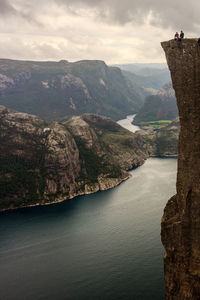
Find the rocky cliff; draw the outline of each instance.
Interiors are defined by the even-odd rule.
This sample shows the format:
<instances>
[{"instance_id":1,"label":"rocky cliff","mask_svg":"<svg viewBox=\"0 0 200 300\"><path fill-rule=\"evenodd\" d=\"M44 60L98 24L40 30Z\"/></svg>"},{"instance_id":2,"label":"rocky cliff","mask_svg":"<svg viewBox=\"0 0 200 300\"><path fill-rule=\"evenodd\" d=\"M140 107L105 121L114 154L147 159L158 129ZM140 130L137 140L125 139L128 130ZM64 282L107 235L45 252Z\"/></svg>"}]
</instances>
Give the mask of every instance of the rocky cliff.
<instances>
[{"instance_id":1,"label":"rocky cliff","mask_svg":"<svg viewBox=\"0 0 200 300\"><path fill-rule=\"evenodd\" d=\"M58 121L65 118L66 119L74 115L80 115L84 113L98 113L110 117L115 120L121 119L131 112L136 112L141 105L143 100L143 89L136 86L124 77L120 69L116 67L109 67L103 61L91 60L80 61L72 63L64 60L57 62L18 61L16 60L0 59L0 104L8 108L27 113L33 114L47 121Z\"/></svg>"},{"instance_id":2,"label":"rocky cliff","mask_svg":"<svg viewBox=\"0 0 200 300\"><path fill-rule=\"evenodd\" d=\"M181 127L179 141L178 167L177 184L177 194L170 199L166 206L162 220L162 241L165 248L164 262L165 282L165 293L166 299L200 299L200 47L197 43L197 39L185 39L180 42L173 40L161 43L165 52L172 79L173 85L176 95L179 112Z\"/></svg>"},{"instance_id":3,"label":"rocky cliff","mask_svg":"<svg viewBox=\"0 0 200 300\"><path fill-rule=\"evenodd\" d=\"M178 144L179 132L180 126L178 117L169 124L162 124L158 127L154 127L154 125L150 126L145 126L141 128L143 129L137 132L138 135L142 135L145 141L149 148L149 152L151 153L151 156L164 157L177 157L178 151Z\"/></svg>"},{"instance_id":4,"label":"rocky cliff","mask_svg":"<svg viewBox=\"0 0 200 300\"><path fill-rule=\"evenodd\" d=\"M9 110L0 105L0 210L3 209L58 202L83 194L87 194L95 192L99 190L105 190L115 186L130 176L125 170L141 165L149 155L148 147L143 138L124 129L109 118L90 114L73 117L65 123L54 123L50 125L35 116Z\"/></svg>"},{"instance_id":5,"label":"rocky cliff","mask_svg":"<svg viewBox=\"0 0 200 300\"><path fill-rule=\"evenodd\" d=\"M146 97L143 105L134 119L134 124L142 125L145 122L163 120L171 120L177 117L178 116L178 112L177 108L175 95L174 90L172 86L171 80L170 82L166 84L158 91L153 95L149 96Z\"/></svg>"}]
</instances>

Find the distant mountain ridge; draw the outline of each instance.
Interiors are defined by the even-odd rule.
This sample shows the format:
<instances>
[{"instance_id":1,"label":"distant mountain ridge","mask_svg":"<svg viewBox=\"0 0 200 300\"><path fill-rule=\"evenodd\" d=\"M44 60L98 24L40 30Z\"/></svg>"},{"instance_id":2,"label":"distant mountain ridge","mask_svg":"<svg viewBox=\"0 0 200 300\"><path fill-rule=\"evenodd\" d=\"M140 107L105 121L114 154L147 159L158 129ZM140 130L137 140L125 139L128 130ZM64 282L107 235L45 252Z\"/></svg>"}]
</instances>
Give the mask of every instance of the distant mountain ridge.
<instances>
[{"instance_id":1,"label":"distant mountain ridge","mask_svg":"<svg viewBox=\"0 0 200 300\"><path fill-rule=\"evenodd\" d=\"M146 92L136 84L124 76L119 68L115 67L108 67L103 61L93 60L95 61L84 60L73 63L63 60L56 62L16 61L16 60L0 59L0 105L23 112L34 114L48 121L53 121L71 117L73 115L79 115L85 113L96 113L110 117L116 120L123 118L128 114L137 112L141 105Z\"/></svg>"},{"instance_id":2,"label":"distant mountain ridge","mask_svg":"<svg viewBox=\"0 0 200 300\"><path fill-rule=\"evenodd\" d=\"M167 67L167 64L163 63L138 63L134 64L117 64L116 66L120 68L125 77L126 77L132 82L133 82L141 87L148 89L154 89L158 90L165 84L171 80L169 71Z\"/></svg>"},{"instance_id":3,"label":"distant mountain ridge","mask_svg":"<svg viewBox=\"0 0 200 300\"><path fill-rule=\"evenodd\" d=\"M112 66L116 66L122 69L123 70L129 71L134 73L138 75L148 75L147 73L143 74L143 70L157 70L157 71L168 68L167 64L165 63L129 63L125 64L116 64Z\"/></svg>"},{"instance_id":4,"label":"distant mountain ridge","mask_svg":"<svg viewBox=\"0 0 200 300\"><path fill-rule=\"evenodd\" d=\"M143 122L153 121L164 120L171 120L177 117L178 115L178 111L176 101L175 93L173 89L172 84L170 81L169 83L165 84L157 93L156 95L147 96L145 100L143 105L134 119L134 123L136 124L140 124Z\"/></svg>"}]
</instances>

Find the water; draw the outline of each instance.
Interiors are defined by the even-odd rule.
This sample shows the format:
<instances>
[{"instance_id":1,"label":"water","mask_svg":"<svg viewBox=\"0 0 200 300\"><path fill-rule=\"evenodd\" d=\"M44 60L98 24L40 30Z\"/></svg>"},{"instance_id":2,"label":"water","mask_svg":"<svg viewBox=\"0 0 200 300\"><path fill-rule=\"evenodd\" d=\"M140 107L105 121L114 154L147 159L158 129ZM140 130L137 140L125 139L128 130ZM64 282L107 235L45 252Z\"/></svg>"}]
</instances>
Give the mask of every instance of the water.
<instances>
[{"instance_id":1,"label":"water","mask_svg":"<svg viewBox=\"0 0 200 300\"><path fill-rule=\"evenodd\" d=\"M132 171L133 177L112 190L79 197L62 203L49 206L23 209L1 213L0 218L0 300L33 300L37 299L60 300L117 300L121 299L152 300L163 299L163 264L162 260L163 250L160 240L160 221L166 201L175 193L176 169L176 159L165 159L151 158L141 167Z\"/></svg>"},{"instance_id":2,"label":"water","mask_svg":"<svg viewBox=\"0 0 200 300\"><path fill-rule=\"evenodd\" d=\"M134 118L137 115L133 114L135 115L128 115L126 118L126 119L119 120L117 123L126 129L127 129L132 132L136 132L136 131L140 130L140 127L133 125L132 122Z\"/></svg>"}]
</instances>

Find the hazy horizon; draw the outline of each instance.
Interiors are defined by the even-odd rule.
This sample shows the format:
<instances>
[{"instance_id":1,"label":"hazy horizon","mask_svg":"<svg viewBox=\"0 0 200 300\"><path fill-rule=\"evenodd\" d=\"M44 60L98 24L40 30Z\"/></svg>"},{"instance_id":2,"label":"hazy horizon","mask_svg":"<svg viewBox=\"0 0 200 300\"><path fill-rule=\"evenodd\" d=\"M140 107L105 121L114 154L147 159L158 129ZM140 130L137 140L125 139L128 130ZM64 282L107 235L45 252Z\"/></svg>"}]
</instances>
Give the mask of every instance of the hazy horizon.
<instances>
[{"instance_id":1,"label":"hazy horizon","mask_svg":"<svg viewBox=\"0 0 200 300\"><path fill-rule=\"evenodd\" d=\"M73 63L83 61L101 61L105 62L108 66L117 66L136 65L134 66L141 65L147 66L146 65L152 66L157 65L162 65L167 67L167 63L165 62L130 62L112 63L110 64L105 61L106 60L94 59L83 59L72 61L65 59L66 58L60 59L51 59L47 60L43 59L44 60L34 59L22 59L24 58L19 59L4 57L0 57L0 60L11 60L16 61L33 62L55 62L66 61L69 63Z\"/></svg>"}]
</instances>

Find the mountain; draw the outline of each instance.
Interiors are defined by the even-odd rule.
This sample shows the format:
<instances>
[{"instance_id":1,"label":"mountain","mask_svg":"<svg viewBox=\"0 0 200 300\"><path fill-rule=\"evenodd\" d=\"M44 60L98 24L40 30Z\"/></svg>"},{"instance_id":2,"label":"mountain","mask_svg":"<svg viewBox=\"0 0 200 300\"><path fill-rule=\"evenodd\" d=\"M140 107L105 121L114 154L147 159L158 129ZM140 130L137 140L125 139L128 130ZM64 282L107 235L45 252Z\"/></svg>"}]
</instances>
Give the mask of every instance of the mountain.
<instances>
[{"instance_id":1,"label":"mountain","mask_svg":"<svg viewBox=\"0 0 200 300\"><path fill-rule=\"evenodd\" d=\"M170 124L163 124L160 126L155 128L152 126L145 126L142 130L138 131L137 132L138 135L142 135L149 150L150 156L163 157L176 157L178 153L178 142L180 127L180 125L178 117L177 118L173 120Z\"/></svg>"},{"instance_id":2,"label":"mountain","mask_svg":"<svg viewBox=\"0 0 200 300\"><path fill-rule=\"evenodd\" d=\"M151 91L155 90L159 90L162 86L171 80L169 71L166 64L158 64L154 63L156 64L129 64L115 65L117 66L121 69L124 76L129 80L135 84L139 86L144 88L151 93Z\"/></svg>"},{"instance_id":3,"label":"mountain","mask_svg":"<svg viewBox=\"0 0 200 300\"><path fill-rule=\"evenodd\" d=\"M67 119L73 115L79 115L85 113L95 113L104 115L112 118L116 120L120 119L131 113L137 112L142 103L145 93L143 88L138 87L138 85L124 77L120 69L116 67L109 67L102 61L92 61L86 60L73 63L63 60L56 62L16 61L16 60L0 59L0 104L12 109L19 111L36 115L49 122L63 119Z\"/></svg>"},{"instance_id":4,"label":"mountain","mask_svg":"<svg viewBox=\"0 0 200 300\"><path fill-rule=\"evenodd\" d=\"M163 244L165 249L164 262L165 298L167 300L173 299L181 299L196 300L200 299L200 200L200 121L200 63L198 39L183 39L181 42L173 40L167 41L161 44L165 52L172 78L173 86L176 94L181 126L179 139L178 162L178 170L176 188L176 194L168 200L163 214L161 235Z\"/></svg>"},{"instance_id":5,"label":"mountain","mask_svg":"<svg viewBox=\"0 0 200 300\"><path fill-rule=\"evenodd\" d=\"M0 210L5 209L58 202L80 195L108 189L115 186L130 176L125 170L141 165L149 155L148 146L142 136L137 135L130 132L108 118L91 114L87 114L80 116L75 116L66 122L62 123L52 123L50 126L44 121L35 116L10 110L0 105Z\"/></svg>"},{"instance_id":6,"label":"mountain","mask_svg":"<svg viewBox=\"0 0 200 300\"><path fill-rule=\"evenodd\" d=\"M179 118L175 118L171 123L164 126L163 126L157 130L155 130L155 139L154 137L155 148L154 155L157 156L166 157L171 156L169 157L177 156L178 152L178 142L180 127Z\"/></svg>"},{"instance_id":7,"label":"mountain","mask_svg":"<svg viewBox=\"0 0 200 300\"><path fill-rule=\"evenodd\" d=\"M15 112L0 105L0 210L5 209L58 202L72 198L78 195L93 193L99 190L105 190L114 187L131 176L125 171L140 166L150 156L173 156L177 154L177 147L179 124L177 120L158 130L151 128L133 133L123 128L109 118L92 114L86 114L79 116L75 116L62 123L53 123L49 126L46 122L33 115Z\"/></svg>"},{"instance_id":8,"label":"mountain","mask_svg":"<svg viewBox=\"0 0 200 300\"><path fill-rule=\"evenodd\" d=\"M171 120L177 117L178 115L178 111L177 107L175 94L171 82L167 83L169 84L166 84L158 91L156 95L147 96L142 107L141 108L135 118L134 121L135 124L140 124L151 121L166 120Z\"/></svg>"},{"instance_id":9,"label":"mountain","mask_svg":"<svg viewBox=\"0 0 200 300\"><path fill-rule=\"evenodd\" d=\"M122 69L123 70L129 71L138 75L148 75L145 70L149 70L151 73L151 69L152 70L156 72L157 71L159 72L160 70L167 69L168 67L166 63L128 63L126 64L117 64L113 65L116 66Z\"/></svg>"}]
</instances>

